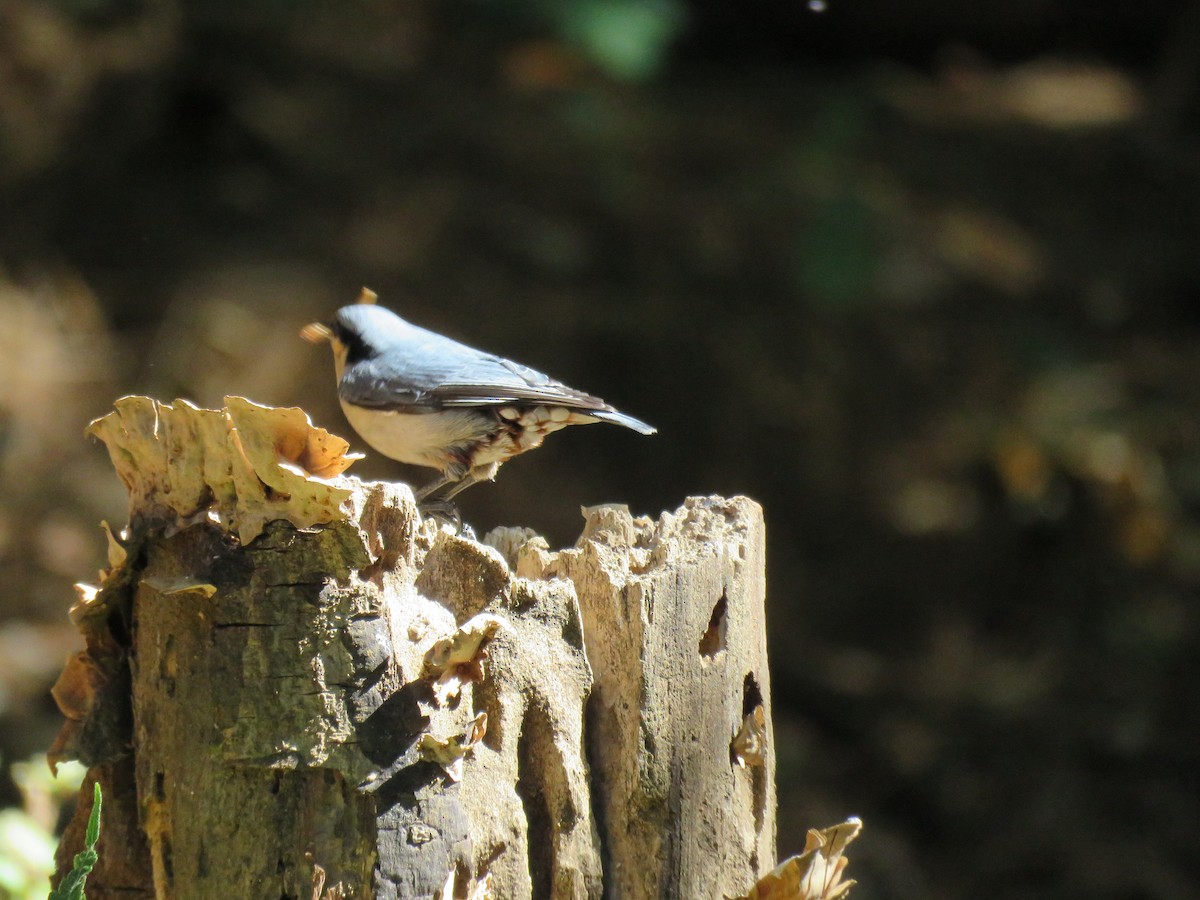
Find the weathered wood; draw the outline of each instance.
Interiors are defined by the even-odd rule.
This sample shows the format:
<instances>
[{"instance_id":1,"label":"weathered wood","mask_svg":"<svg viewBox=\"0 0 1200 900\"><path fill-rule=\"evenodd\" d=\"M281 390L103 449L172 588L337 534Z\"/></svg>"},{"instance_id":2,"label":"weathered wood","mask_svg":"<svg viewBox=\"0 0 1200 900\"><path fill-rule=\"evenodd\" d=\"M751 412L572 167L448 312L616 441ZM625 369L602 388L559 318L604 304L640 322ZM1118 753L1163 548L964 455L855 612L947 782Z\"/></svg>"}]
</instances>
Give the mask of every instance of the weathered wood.
<instances>
[{"instance_id":1,"label":"weathered wood","mask_svg":"<svg viewBox=\"0 0 1200 900\"><path fill-rule=\"evenodd\" d=\"M341 886L346 896L367 896L374 864L374 820L372 804L354 789L368 768L352 745L347 687L360 683L367 673L353 650L364 629L347 627L353 619L373 614L369 596L325 587L325 571L345 582L349 563L367 564L367 556L346 560L341 525L305 535L280 522L247 548L232 544L215 528L199 526L146 546L146 564L135 597L132 647L134 744L141 821L149 843L156 897L311 897L316 865L323 867L330 886Z\"/></svg>"},{"instance_id":2,"label":"weathered wood","mask_svg":"<svg viewBox=\"0 0 1200 900\"><path fill-rule=\"evenodd\" d=\"M320 878L331 897L433 897L452 874L462 886L488 878L496 897L599 897L600 870L582 750L582 708L590 683L575 600L566 584L516 584L496 551L419 524L407 489L355 484L352 500L374 535L375 562L344 525L304 532L278 522L247 548L232 546L214 529L189 529L150 547L135 601L133 698L139 792L158 897L309 896ZM486 610L498 625L487 647L487 681L463 684L458 698L439 702L425 662L435 643ZM465 763L461 782L449 778L442 762L425 758L418 737L463 735L479 712L487 713L486 732ZM387 570L375 565L380 557L394 560Z\"/></svg>"},{"instance_id":3,"label":"weathered wood","mask_svg":"<svg viewBox=\"0 0 1200 900\"><path fill-rule=\"evenodd\" d=\"M605 850L606 895L615 898L714 898L739 896L773 862L775 853L774 754L764 620L764 529L760 506L745 498L690 498L682 508L655 521L633 518L620 506L585 510L587 524L576 548L549 555L535 540L516 552L517 574L535 578L565 576L574 583L582 610L588 655L597 682L588 706L588 747ZM762 732L755 739L761 750L733 745L745 722L752 733L760 716Z\"/></svg>"},{"instance_id":4,"label":"weathered wood","mask_svg":"<svg viewBox=\"0 0 1200 900\"><path fill-rule=\"evenodd\" d=\"M88 896L226 897L369 898L715 898L741 895L774 862L774 762L765 653L761 511L747 499L697 498L655 523L612 506L592 509L577 546L555 553L528 530L499 529L481 543L419 518L408 487L346 478L297 486L288 472L254 475L272 456L242 453L243 446L272 447L272 439L254 436L254 410L239 405L236 435L208 416L197 440L226 441L220 454L192 449L216 495L193 479L187 501L172 489L171 456L150 455L153 478L140 479L135 444L188 428L202 411L147 411L124 409L123 427L103 429L134 502L128 557L117 547L100 592L85 590L75 615L90 644L59 699L70 718L55 755L82 757L108 793L100 862ZM104 866L107 836L133 834L145 840L125 855L110 879ZM270 521L245 492L257 492L283 516L300 500L300 522ZM312 447L287 430L273 445L289 466L283 447ZM309 524L315 509L341 512L326 525ZM76 849L69 835L60 852L60 867ZM192 507L209 497L221 515Z\"/></svg>"}]
</instances>

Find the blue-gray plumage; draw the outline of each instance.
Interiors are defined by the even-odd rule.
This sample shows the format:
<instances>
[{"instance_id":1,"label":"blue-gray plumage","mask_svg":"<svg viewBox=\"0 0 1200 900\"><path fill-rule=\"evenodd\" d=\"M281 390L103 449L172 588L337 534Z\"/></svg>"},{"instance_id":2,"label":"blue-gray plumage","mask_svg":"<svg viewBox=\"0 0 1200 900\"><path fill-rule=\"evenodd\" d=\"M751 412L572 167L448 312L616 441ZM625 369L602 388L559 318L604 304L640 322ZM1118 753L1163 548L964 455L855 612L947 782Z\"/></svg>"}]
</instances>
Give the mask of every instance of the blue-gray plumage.
<instances>
[{"instance_id":1,"label":"blue-gray plumage","mask_svg":"<svg viewBox=\"0 0 1200 900\"><path fill-rule=\"evenodd\" d=\"M387 309L372 304L375 296L366 290L360 303L339 309L332 323L308 325L301 334L311 341L328 340L333 348L339 399L349 422L367 443L382 454L399 461L439 469L443 475L417 492L418 501L446 501L474 482L493 479L502 462L540 445L546 434L570 425L606 421L649 435L656 432L652 426L620 412L596 397L569 387L527 366L476 349L407 322Z\"/></svg>"}]
</instances>

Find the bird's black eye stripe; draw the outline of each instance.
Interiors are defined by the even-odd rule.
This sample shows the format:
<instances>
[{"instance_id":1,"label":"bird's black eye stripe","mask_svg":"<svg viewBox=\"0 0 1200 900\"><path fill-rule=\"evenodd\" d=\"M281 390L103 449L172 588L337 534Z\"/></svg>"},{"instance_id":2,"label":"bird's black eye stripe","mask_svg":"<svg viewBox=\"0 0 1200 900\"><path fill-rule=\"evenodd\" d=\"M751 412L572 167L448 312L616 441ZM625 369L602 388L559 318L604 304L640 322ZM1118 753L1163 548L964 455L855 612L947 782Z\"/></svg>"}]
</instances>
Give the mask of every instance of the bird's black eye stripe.
<instances>
[{"instance_id":1,"label":"bird's black eye stripe","mask_svg":"<svg viewBox=\"0 0 1200 900\"><path fill-rule=\"evenodd\" d=\"M368 358L371 354L369 348L361 335L355 331L345 326L340 322L336 320L330 326L334 335L347 349L347 359L348 363Z\"/></svg>"}]
</instances>

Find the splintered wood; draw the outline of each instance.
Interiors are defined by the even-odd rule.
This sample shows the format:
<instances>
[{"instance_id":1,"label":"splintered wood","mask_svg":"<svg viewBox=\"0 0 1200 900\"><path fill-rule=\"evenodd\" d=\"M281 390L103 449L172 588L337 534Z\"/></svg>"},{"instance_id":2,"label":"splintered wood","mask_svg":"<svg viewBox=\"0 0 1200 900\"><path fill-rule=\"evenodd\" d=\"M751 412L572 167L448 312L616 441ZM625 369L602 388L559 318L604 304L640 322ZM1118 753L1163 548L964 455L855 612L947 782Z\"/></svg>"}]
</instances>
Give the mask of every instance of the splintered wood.
<instances>
[{"instance_id":1,"label":"splintered wood","mask_svg":"<svg viewBox=\"0 0 1200 900\"><path fill-rule=\"evenodd\" d=\"M654 521L613 505L588 509L577 545L557 552L527 529L497 529L480 543L420 518L407 485L363 482L340 474L346 446L293 414L264 416L242 400L219 412L139 400L92 427L106 442L131 495L131 528L116 540L100 588L81 588L75 617L89 648L69 665L60 699L69 721L56 747L58 758L81 758L105 788L105 834L123 835L120 857L106 868L104 841L87 896L378 898L716 898L744 896L774 865L775 764L764 624L764 531L760 507L745 498L694 498ZM59 853L64 862L76 851L81 827L73 822Z\"/></svg>"},{"instance_id":2,"label":"splintered wood","mask_svg":"<svg viewBox=\"0 0 1200 900\"><path fill-rule=\"evenodd\" d=\"M731 897L743 892L775 858L775 754L771 723L764 612L764 531L760 507L748 498L691 498L674 514L664 513L658 521L633 517L621 506L585 510L586 525L576 547L551 554L536 536L509 551L518 575L533 579L568 578L577 592L595 685L588 703L588 735L596 808L608 862L605 868L609 897ZM754 723L755 740L746 739L746 720ZM511 536L501 535L504 545L516 544Z\"/></svg>"}]
</instances>

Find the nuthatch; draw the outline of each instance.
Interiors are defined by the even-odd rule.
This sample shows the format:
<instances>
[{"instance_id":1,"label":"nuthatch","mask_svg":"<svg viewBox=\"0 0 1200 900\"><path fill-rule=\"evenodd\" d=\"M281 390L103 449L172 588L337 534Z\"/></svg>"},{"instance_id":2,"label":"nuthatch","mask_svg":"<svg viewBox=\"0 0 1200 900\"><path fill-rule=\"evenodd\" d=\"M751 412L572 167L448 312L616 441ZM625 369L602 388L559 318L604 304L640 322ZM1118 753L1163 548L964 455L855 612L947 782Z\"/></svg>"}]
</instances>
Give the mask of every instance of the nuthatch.
<instances>
[{"instance_id":1,"label":"nuthatch","mask_svg":"<svg viewBox=\"0 0 1200 900\"><path fill-rule=\"evenodd\" d=\"M312 323L300 335L314 343L327 339L332 346L340 403L349 423L370 446L390 459L440 470L442 475L416 492L418 503L442 504L475 482L493 479L501 463L540 445L547 434L568 426L606 421L649 435L657 429L620 412L597 397L578 391L519 363L475 349L409 323L385 308L374 305L375 294L365 289L358 304L340 308L330 324Z\"/></svg>"}]
</instances>

